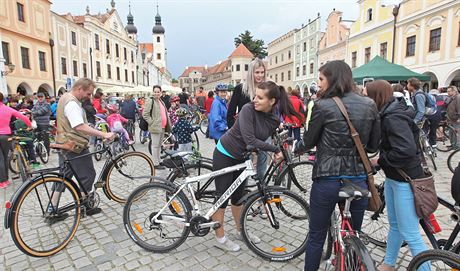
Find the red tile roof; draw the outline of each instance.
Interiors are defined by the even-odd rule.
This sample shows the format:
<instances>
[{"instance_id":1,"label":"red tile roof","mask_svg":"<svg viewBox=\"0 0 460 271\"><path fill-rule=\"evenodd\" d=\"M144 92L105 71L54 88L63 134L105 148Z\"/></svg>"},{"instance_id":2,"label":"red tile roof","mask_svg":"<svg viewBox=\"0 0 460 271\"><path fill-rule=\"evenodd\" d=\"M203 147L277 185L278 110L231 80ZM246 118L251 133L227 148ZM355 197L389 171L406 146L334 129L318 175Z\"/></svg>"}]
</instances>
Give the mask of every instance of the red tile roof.
<instances>
[{"instance_id":1,"label":"red tile roof","mask_svg":"<svg viewBox=\"0 0 460 271\"><path fill-rule=\"evenodd\" d=\"M251 58L255 57L253 55L242 42L232 53L229 57L229 58L238 57L244 57Z\"/></svg>"},{"instance_id":2,"label":"red tile roof","mask_svg":"<svg viewBox=\"0 0 460 271\"><path fill-rule=\"evenodd\" d=\"M184 71L180 77L188 77L188 76L191 72L195 70L200 72L204 72L205 71L205 67L197 66L191 66L184 70Z\"/></svg>"},{"instance_id":3,"label":"red tile roof","mask_svg":"<svg viewBox=\"0 0 460 271\"><path fill-rule=\"evenodd\" d=\"M83 24L85 20L85 16L90 16L97 19L102 23L105 23L110 16L115 12L115 9L113 9L104 14L98 13L100 14L78 15L74 16L70 13L65 14L59 16L63 16L63 17L68 15L72 18L75 23L79 24Z\"/></svg>"},{"instance_id":4,"label":"red tile roof","mask_svg":"<svg viewBox=\"0 0 460 271\"><path fill-rule=\"evenodd\" d=\"M153 43L139 43L139 48L141 53L145 50L149 53L153 53L154 48Z\"/></svg>"}]
</instances>

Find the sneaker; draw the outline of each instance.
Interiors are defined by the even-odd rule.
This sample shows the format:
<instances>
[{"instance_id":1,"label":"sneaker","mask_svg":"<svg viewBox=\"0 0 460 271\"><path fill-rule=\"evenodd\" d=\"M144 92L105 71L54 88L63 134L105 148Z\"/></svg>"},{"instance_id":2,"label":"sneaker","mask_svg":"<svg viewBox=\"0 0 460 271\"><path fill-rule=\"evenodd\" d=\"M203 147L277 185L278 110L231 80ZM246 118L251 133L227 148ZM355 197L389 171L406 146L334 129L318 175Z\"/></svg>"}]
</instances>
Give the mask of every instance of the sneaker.
<instances>
[{"instance_id":1,"label":"sneaker","mask_svg":"<svg viewBox=\"0 0 460 271\"><path fill-rule=\"evenodd\" d=\"M93 207L95 208L86 207L85 205L86 209L86 213L85 211L86 216L92 216L98 214L102 212L102 209L98 207Z\"/></svg>"},{"instance_id":2,"label":"sneaker","mask_svg":"<svg viewBox=\"0 0 460 271\"><path fill-rule=\"evenodd\" d=\"M251 233L247 234L249 235L249 239L250 239L252 243L257 244L258 244L262 241L261 240L258 236L254 235ZM241 241L245 241L243 239L243 237L240 231L237 231L237 232L236 236L237 240Z\"/></svg>"},{"instance_id":3,"label":"sneaker","mask_svg":"<svg viewBox=\"0 0 460 271\"><path fill-rule=\"evenodd\" d=\"M34 162L36 163L32 163L31 168L35 170L40 168L40 163Z\"/></svg>"},{"instance_id":4,"label":"sneaker","mask_svg":"<svg viewBox=\"0 0 460 271\"><path fill-rule=\"evenodd\" d=\"M46 214L45 218L45 222L50 225L54 224L60 221L62 221L69 217L69 214L65 212L63 213L59 213L55 214L54 211L54 207L49 203Z\"/></svg>"},{"instance_id":5,"label":"sneaker","mask_svg":"<svg viewBox=\"0 0 460 271\"><path fill-rule=\"evenodd\" d=\"M430 145L433 147L431 148L437 148L437 144Z\"/></svg>"},{"instance_id":6,"label":"sneaker","mask_svg":"<svg viewBox=\"0 0 460 271\"><path fill-rule=\"evenodd\" d=\"M223 243L222 243L217 240L216 239L215 246L223 250L232 252L236 252L240 250L240 246L234 242L227 238L226 239Z\"/></svg>"},{"instance_id":7,"label":"sneaker","mask_svg":"<svg viewBox=\"0 0 460 271\"><path fill-rule=\"evenodd\" d=\"M9 180L7 180L3 182L0 182L0 188L3 188L4 189L8 187L11 183Z\"/></svg>"}]
</instances>

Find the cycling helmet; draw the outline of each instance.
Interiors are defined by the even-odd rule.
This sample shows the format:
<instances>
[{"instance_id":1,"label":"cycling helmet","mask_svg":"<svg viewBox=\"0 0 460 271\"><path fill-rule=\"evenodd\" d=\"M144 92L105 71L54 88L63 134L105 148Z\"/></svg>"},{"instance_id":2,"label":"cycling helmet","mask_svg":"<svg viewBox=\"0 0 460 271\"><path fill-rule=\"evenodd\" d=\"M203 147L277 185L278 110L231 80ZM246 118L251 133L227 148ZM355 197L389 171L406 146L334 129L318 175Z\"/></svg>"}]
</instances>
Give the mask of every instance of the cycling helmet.
<instances>
[{"instance_id":1,"label":"cycling helmet","mask_svg":"<svg viewBox=\"0 0 460 271\"><path fill-rule=\"evenodd\" d=\"M175 102L180 101L180 98L177 96L175 96L171 98L170 102Z\"/></svg>"},{"instance_id":2,"label":"cycling helmet","mask_svg":"<svg viewBox=\"0 0 460 271\"><path fill-rule=\"evenodd\" d=\"M181 117L185 116L187 114L187 110L184 108L181 107L179 108L175 111L176 115L176 116Z\"/></svg>"},{"instance_id":3,"label":"cycling helmet","mask_svg":"<svg viewBox=\"0 0 460 271\"><path fill-rule=\"evenodd\" d=\"M216 85L215 90L218 91L227 91L228 89L228 85L226 84L220 83Z\"/></svg>"},{"instance_id":4,"label":"cycling helmet","mask_svg":"<svg viewBox=\"0 0 460 271\"><path fill-rule=\"evenodd\" d=\"M118 105L114 104L110 104L109 106L108 104L108 109L111 113L115 113L118 112Z\"/></svg>"}]
</instances>

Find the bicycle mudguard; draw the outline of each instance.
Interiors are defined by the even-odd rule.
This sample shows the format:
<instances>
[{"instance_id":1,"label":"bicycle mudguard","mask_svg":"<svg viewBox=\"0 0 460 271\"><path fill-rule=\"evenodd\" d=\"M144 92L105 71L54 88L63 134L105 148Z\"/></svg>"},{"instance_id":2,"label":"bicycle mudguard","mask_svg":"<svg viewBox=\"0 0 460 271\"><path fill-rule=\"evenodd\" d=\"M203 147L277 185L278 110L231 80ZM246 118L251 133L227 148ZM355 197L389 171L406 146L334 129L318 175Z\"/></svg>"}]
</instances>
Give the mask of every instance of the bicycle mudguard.
<instances>
[{"instance_id":1,"label":"bicycle mudguard","mask_svg":"<svg viewBox=\"0 0 460 271\"><path fill-rule=\"evenodd\" d=\"M38 176L23 183L22 184L16 191L12 196L10 202L10 208L6 209L5 214L4 221L4 225L5 229L6 229L10 228L12 221L12 217L17 204L18 204L18 199L19 197L23 192L25 190L32 184L40 179L48 177L58 177L64 179L66 179L73 187L78 193L79 199L82 197L81 192L78 186L75 182L68 178L64 178L63 175L60 174L56 172L50 172L42 175Z\"/></svg>"},{"instance_id":2,"label":"bicycle mudguard","mask_svg":"<svg viewBox=\"0 0 460 271\"><path fill-rule=\"evenodd\" d=\"M260 193L258 189L256 189L256 190L249 193L247 193L238 201L237 206L244 204L249 198ZM278 186L270 186L266 187L266 192L270 193L270 192L283 191L288 191L288 189L284 187Z\"/></svg>"}]
</instances>

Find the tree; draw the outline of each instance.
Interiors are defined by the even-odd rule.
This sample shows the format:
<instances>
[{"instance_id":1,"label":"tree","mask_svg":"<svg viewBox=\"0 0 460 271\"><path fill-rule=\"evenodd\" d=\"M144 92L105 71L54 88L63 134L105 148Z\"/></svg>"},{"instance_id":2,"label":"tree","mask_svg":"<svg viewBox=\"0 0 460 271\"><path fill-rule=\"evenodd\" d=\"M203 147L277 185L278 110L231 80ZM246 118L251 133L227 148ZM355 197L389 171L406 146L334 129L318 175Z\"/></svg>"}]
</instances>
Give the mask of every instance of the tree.
<instances>
[{"instance_id":1,"label":"tree","mask_svg":"<svg viewBox=\"0 0 460 271\"><path fill-rule=\"evenodd\" d=\"M178 80L175 78L173 78L171 83L178 83Z\"/></svg>"},{"instance_id":2,"label":"tree","mask_svg":"<svg viewBox=\"0 0 460 271\"><path fill-rule=\"evenodd\" d=\"M267 48L263 46L265 45L263 40L259 39L254 39L249 30L244 31L246 32L240 34L239 36L234 39L235 45L237 47L242 43L246 46L251 53L256 57L263 58L265 58L268 54L266 50Z\"/></svg>"}]
</instances>

